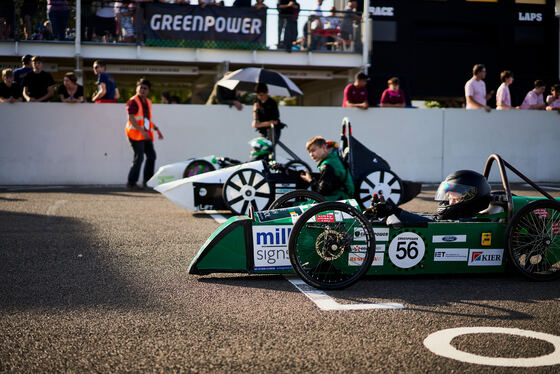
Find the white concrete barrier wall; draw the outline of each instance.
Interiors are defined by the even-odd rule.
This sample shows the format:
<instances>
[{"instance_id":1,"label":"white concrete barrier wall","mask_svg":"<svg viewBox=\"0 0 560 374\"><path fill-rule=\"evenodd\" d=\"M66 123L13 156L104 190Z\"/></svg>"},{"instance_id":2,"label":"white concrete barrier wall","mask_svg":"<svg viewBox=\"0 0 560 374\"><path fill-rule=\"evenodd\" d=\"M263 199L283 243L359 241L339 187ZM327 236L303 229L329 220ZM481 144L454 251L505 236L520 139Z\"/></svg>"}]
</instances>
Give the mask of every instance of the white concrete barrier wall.
<instances>
[{"instance_id":1,"label":"white concrete barrier wall","mask_svg":"<svg viewBox=\"0 0 560 374\"><path fill-rule=\"evenodd\" d=\"M560 116L555 112L513 111L496 112L470 111L458 109L407 109L375 108L367 110L327 107L280 107L281 119L289 125L282 133L282 140L296 153L311 164L304 148L305 141L315 135L322 135L329 139L339 140L341 119L346 116L350 118L356 138L387 160L395 172L404 179L426 182L437 182L456 169L472 169L481 171L489 154L497 153L533 180L560 182ZM126 115L125 104L2 103L0 107L0 185L42 184L124 184L133 154L124 132ZM163 131L165 140L155 142L157 156L156 167L193 157L212 154L245 160L249 158L249 140L257 135L250 127L252 108L247 105L241 112L227 106L181 105L158 105L153 108L155 122ZM494 172L491 180L498 180L498 173ZM520 180L512 175L510 180Z\"/></svg>"}]
</instances>

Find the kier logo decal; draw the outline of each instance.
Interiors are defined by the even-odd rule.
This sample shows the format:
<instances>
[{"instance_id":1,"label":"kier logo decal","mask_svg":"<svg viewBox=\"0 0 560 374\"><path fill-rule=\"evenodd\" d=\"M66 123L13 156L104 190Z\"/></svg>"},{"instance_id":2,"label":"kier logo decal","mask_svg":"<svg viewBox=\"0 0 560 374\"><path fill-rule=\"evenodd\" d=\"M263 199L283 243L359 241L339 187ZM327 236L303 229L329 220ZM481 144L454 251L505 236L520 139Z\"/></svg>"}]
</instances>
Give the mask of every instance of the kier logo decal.
<instances>
[{"instance_id":1,"label":"kier logo decal","mask_svg":"<svg viewBox=\"0 0 560 374\"><path fill-rule=\"evenodd\" d=\"M468 262L468 266L498 266L502 265L503 257L503 249L471 249L469 253Z\"/></svg>"}]
</instances>

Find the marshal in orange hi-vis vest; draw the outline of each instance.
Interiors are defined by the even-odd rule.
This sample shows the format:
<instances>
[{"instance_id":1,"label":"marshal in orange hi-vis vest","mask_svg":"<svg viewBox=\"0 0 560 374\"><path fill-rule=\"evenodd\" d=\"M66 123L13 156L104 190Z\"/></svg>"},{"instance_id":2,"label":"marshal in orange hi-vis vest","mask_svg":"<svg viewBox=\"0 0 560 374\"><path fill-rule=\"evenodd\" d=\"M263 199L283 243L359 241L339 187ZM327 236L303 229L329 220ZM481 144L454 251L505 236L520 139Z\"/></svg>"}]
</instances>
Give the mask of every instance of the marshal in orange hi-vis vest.
<instances>
[{"instance_id":1,"label":"marshal in orange hi-vis vest","mask_svg":"<svg viewBox=\"0 0 560 374\"><path fill-rule=\"evenodd\" d=\"M147 118L144 114L144 111L142 103L140 98L136 95L131 98L137 103L138 110L134 117L138 125L144 127L149 134L152 141L154 140L153 132L154 126L153 122L151 121L152 105L151 101L147 97L146 100L148 105L149 111L149 115ZM125 130L128 137L132 140L139 141L146 140L140 131L134 128L131 122L127 120L127 124ZM148 126L145 126L145 121L148 121Z\"/></svg>"}]
</instances>

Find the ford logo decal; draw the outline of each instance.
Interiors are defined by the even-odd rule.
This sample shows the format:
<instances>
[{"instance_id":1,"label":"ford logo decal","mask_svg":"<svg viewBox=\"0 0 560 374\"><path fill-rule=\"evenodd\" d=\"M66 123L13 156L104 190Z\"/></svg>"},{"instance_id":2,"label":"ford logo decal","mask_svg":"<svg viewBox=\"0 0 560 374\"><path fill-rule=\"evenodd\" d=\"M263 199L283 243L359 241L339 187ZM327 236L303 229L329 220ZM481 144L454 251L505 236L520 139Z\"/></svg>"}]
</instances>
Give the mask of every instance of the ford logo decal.
<instances>
[{"instance_id":1,"label":"ford logo decal","mask_svg":"<svg viewBox=\"0 0 560 374\"><path fill-rule=\"evenodd\" d=\"M448 236L444 236L442 239L443 241L448 242L452 242L457 240L457 237L455 236L450 235Z\"/></svg>"}]
</instances>

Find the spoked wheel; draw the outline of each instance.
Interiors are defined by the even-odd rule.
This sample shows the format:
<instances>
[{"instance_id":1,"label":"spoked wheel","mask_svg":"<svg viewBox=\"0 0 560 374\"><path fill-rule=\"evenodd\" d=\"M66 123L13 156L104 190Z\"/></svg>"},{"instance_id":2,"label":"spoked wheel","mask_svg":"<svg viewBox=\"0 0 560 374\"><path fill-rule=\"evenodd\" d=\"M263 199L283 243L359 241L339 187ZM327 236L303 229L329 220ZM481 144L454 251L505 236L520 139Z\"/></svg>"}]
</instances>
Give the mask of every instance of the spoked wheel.
<instances>
[{"instance_id":1,"label":"spoked wheel","mask_svg":"<svg viewBox=\"0 0 560 374\"><path fill-rule=\"evenodd\" d=\"M183 178L190 177L196 175L201 174L215 170L215 168L210 162L203 160L198 160L191 162L186 168L183 174Z\"/></svg>"},{"instance_id":2,"label":"spoked wheel","mask_svg":"<svg viewBox=\"0 0 560 374\"><path fill-rule=\"evenodd\" d=\"M290 261L295 272L308 284L316 288L329 290L345 288L356 282L370 267L374 258L375 250L375 238L371 225L357 209L344 203L336 202L324 202L310 208L298 219L290 234L288 246Z\"/></svg>"},{"instance_id":3,"label":"spoked wheel","mask_svg":"<svg viewBox=\"0 0 560 374\"><path fill-rule=\"evenodd\" d=\"M234 214L243 215L247 213L249 206L253 207L254 211L264 210L271 203L273 196L272 188L269 183L261 172L253 169L242 169L233 173L228 179L224 185L222 193L223 199Z\"/></svg>"},{"instance_id":4,"label":"spoked wheel","mask_svg":"<svg viewBox=\"0 0 560 374\"><path fill-rule=\"evenodd\" d=\"M536 200L523 207L515 214L506 230L506 248L512 261L516 267L525 276L534 280L551 280L560 277L560 203L550 200Z\"/></svg>"},{"instance_id":5,"label":"spoked wheel","mask_svg":"<svg viewBox=\"0 0 560 374\"><path fill-rule=\"evenodd\" d=\"M358 202L362 207L367 208L371 206L371 202L370 200L373 193L382 194L386 200L391 200L396 205L398 205L403 191L402 183L399 177L388 169L387 171L374 171L363 178L360 182L358 190Z\"/></svg>"},{"instance_id":6,"label":"spoked wheel","mask_svg":"<svg viewBox=\"0 0 560 374\"><path fill-rule=\"evenodd\" d=\"M291 160L284 165L285 169L290 170L297 172L302 171L308 171L310 174L312 171L309 165L302 161L296 160Z\"/></svg>"},{"instance_id":7,"label":"spoked wheel","mask_svg":"<svg viewBox=\"0 0 560 374\"><path fill-rule=\"evenodd\" d=\"M289 192L282 195L273 202L268 209L278 209L290 207L299 205L307 203L309 204L318 203L326 201L324 197L320 194L316 192L308 190L296 190Z\"/></svg>"}]
</instances>

